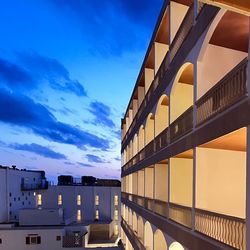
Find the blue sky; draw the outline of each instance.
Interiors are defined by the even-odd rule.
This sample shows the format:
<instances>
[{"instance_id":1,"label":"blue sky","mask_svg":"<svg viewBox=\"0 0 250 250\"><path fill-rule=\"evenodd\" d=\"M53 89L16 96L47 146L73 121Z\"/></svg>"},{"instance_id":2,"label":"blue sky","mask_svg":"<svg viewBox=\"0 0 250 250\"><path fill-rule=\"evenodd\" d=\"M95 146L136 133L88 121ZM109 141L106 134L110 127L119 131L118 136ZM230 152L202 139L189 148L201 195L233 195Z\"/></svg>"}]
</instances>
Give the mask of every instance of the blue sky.
<instances>
[{"instance_id":1,"label":"blue sky","mask_svg":"<svg viewBox=\"0 0 250 250\"><path fill-rule=\"evenodd\" d=\"M16 165L20 168L45 170L49 179L55 180L57 175L64 174L70 174L76 177L84 175L92 175L104 178L120 178L120 120L124 113L162 4L162 0L34 0L10 0L6 1L0 0L0 151L0 165Z\"/></svg>"}]
</instances>

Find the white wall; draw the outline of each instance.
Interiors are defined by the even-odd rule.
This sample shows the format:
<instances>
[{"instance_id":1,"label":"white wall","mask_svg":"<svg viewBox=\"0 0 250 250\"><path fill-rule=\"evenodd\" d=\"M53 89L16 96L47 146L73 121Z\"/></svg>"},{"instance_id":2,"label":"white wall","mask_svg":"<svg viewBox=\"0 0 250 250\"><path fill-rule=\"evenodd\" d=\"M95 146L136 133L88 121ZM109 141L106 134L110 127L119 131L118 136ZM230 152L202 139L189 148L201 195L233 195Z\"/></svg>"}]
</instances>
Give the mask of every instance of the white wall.
<instances>
[{"instance_id":1,"label":"white wall","mask_svg":"<svg viewBox=\"0 0 250 250\"><path fill-rule=\"evenodd\" d=\"M197 148L196 151L196 204L197 208L238 217L245 218L246 181L246 152L203 148Z\"/></svg>"},{"instance_id":2,"label":"white wall","mask_svg":"<svg viewBox=\"0 0 250 250\"><path fill-rule=\"evenodd\" d=\"M242 60L247 56L247 53L226 48L209 44L208 45L204 54L200 61L197 62L197 68L198 66L197 75L197 100L203 95L213 86L220 80L233 68Z\"/></svg>"},{"instance_id":3,"label":"white wall","mask_svg":"<svg viewBox=\"0 0 250 250\"><path fill-rule=\"evenodd\" d=\"M4 169L0 169L0 188L1 192L0 205L0 223L2 222L6 222L8 219L8 200L7 193L6 176L6 170Z\"/></svg>"}]
</instances>

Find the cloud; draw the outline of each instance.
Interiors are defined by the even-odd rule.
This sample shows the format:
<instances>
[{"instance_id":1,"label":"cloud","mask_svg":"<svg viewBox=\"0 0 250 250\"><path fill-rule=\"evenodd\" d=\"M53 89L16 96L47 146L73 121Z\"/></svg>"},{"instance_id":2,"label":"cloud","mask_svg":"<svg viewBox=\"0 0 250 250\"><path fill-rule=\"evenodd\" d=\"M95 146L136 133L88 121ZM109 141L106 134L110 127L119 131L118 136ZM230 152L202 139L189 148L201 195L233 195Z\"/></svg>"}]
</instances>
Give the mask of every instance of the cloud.
<instances>
[{"instance_id":1,"label":"cloud","mask_svg":"<svg viewBox=\"0 0 250 250\"><path fill-rule=\"evenodd\" d=\"M85 163L77 162L77 164L83 167L93 167L93 165Z\"/></svg>"},{"instance_id":2,"label":"cloud","mask_svg":"<svg viewBox=\"0 0 250 250\"><path fill-rule=\"evenodd\" d=\"M112 128L116 127L115 126L115 125L111 118L110 119L111 113L110 107L102 103L102 102L95 101L90 103L89 111L95 118L93 124L106 126Z\"/></svg>"},{"instance_id":3,"label":"cloud","mask_svg":"<svg viewBox=\"0 0 250 250\"><path fill-rule=\"evenodd\" d=\"M17 57L21 61L22 65L28 69L35 79L42 81L43 80L47 80L50 84L53 89L62 91L72 93L78 96L87 96L86 91L81 83L77 80L71 79L69 71L57 60L52 58L42 56L36 53L24 53L16 52Z\"/></svg>"},{"instance_id":4,"label":"cloud","mask_svg":"<svg viewBox=\"0 0 250 250\"><path fill-rule=\"evenodd\" d=\"M24 127L36 134L50 141L67 144L74 145L81 149L87 146L103 150L109 149L110 145L110 141L99 137L86 131L84 131L78 127L70 125L65 123L59 122L49 110L44 106L40 104L36 103L30 98L20 94L16 95L7 91L3 89L0 89L0 107L9 107L7 108L0 108L0 121L13 125Z\"/></svg>"},{"instance_id":5,"label":"cloud","mask_svg":"<svg viewBox=\"0 0 250 250\"><path fill-rule=\"evenodd\" d=\"M13 63L2 58L0 58L0 80L2 80L5 85L12 90L22 89L29 90L36 88L40 85L45 83L49 83L49 86L53 89L64 92L73 94L80 97L87 96L87 92L81 83L77 80L71 79L69 71L58 61L55 59L44 57L36 53L23 53L15 52L20 62L21 66L15 63Z\"/></svg>"},{"instance_id":6,"label":"cloud","mask_svg":"<svg viewBox=\"0 0 250 250\"><path fill-rule=\"evenodd\" d=\"M114 134L117 139L121 140L121 130L120 129L118 130L113 131Z\"/></svg>"},{"instance_id":7,"label":"cloud","mask_svg":"<svg viewBox=\"0 0 250 250\"><path fill-rule=\"evenodd\" d=\"M118 156L114 158L114 160L119 161L121 161L121 158Z\"/></svg>"},{"instance_id":8,"label":"cloud","mask_svg":"<svg viewBox=\"0 0 250 250\"><path fill-rule=\"evenodd\" d=\"M54 151L47 147L39 145L35 143L29 144L19 144L18 143L10 145L10 147L16 150L27 151L27 152L31 152L44 157L48 158L61 160L62 159L66 159L66 157L65 155Z\"/></svg>"},{"instance_id":9,"label":"cloud","mask_svg":"<svg viewBox=\"0 0 250 250\"><path fill-rule=\"evenodd\" d=\"M91 154L87 154L86 157L87 158L89 162L100 163L106 163L106 161L100 157L96 155Z\"/></svg>"},{"instance_id":10,"label":"cloud","mask_svg":"<svg viewBox=\"0 0 250 250\"><path fill-rule=\"evenodd\" d=\"M13 88L21 88L25 87L28 88L32 88L33 83L32 85L33 80L32 78L27 71L26 71L21 67L8 61L4 59L0 58L0 79L4 82L5 82L8 87Z\"/></svg>"},{"instance_id":11,"label":"cloud","mask_svg":"<svg viewBox=\"0 0 250 250\"><path fill-rule=\"evenodd\" d=\"M70 1L66 0L47 0L50 2L60 11L69 13L71 20L76 20L85 36L85 40L88 40L88 44L95 48L94 53L97 52L105 56L110 55L120 56L125 51L134 51L143 47L146 47L146 43L147 43L158 16L163 0L114 0L102 1L102 3L98 0L85 1L79 0ZM96 39L96 37L100 37L102 39Z\"/></svg>"},{"instance_id":12,"label":"cloud","mask_svg":"<svg viewBox=\"0 0 250 250\"><path fill-rule=\"evenodd\" d=\"M76 165L75 164L71 162L65 161L64 164L74 166L72 165Z\"/></svg>"}]
</instances>

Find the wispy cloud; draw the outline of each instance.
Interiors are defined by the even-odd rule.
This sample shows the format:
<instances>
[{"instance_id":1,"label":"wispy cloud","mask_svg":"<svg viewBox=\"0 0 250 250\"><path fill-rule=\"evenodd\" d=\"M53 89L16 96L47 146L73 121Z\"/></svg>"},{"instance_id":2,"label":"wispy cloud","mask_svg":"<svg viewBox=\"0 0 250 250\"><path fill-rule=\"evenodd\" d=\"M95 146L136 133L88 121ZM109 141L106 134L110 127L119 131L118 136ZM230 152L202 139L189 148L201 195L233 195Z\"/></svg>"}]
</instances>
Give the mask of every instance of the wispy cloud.
<instances>
[{"instance_id":1,"label":"wispy cloud","mask_svg":"<svg viewBox=\"0 0 250 250\"><path fill-rule=\"evenodd\" d=\"M97 125L101 125L113 128L115 127L115 125L111 118L111 111L110 107L101 102L97 101L95 101L90 103L89 112L95 117L93 123Z\"/></svg>"},{"instance_id":2,"label":"wispy cloud","mask_svg":"<svg viewBox=\"0 0 250 250\"><path fill-rule=\"evenodd\" d=\"M110 140L105 139L101 138L89 132L81 130L77 127L58 121L54 116L47 108L40 104L36 103L30 98L20 94L16 95L7 91L3 89L0 89L0 107L11 107L10 109L2 108L0 110L0 121L13 125L18 126L24 127L30 130L34 133L48 140L60 143L74 145L81 149L87 146L93 147L98 149L105 150L109 149Z\"/></svg>"},{"instance_id":3,"label":"wispy cloud","mask_svg":"<svg viewBox=\"0 0 250 250\"><path fill-rule=\"evenodd\" d=\"M90 154L86 154L86 157L89 162L100 163L106 163L107 161L96 155Z\"/></svg>"},{"instance_id":4,"label":"wispy cloud","mask_svg":"<svg viewBox=\"0 0 250 250\"><path fill-rule=\"evenodd\" d=\"M8 147L14 148L12 149L24 151L31 152L44 157L54 159L62 160L68 158L63 154L56 152L48 147L42 146L35 143L29 144L21 144L15 143L17 144L12 144Z\"/></svg>"},{"instance_id":5,"label":"wispy cloud","mask_svg":"<svg viewBox=\"0 0 250 250\"><path fill-rule=\"evenodd\" d=\"M84 167L90 167L90 168L94 166L92 165L87 163L77 162L78 165Z\"/></svg>"}]
</instances>

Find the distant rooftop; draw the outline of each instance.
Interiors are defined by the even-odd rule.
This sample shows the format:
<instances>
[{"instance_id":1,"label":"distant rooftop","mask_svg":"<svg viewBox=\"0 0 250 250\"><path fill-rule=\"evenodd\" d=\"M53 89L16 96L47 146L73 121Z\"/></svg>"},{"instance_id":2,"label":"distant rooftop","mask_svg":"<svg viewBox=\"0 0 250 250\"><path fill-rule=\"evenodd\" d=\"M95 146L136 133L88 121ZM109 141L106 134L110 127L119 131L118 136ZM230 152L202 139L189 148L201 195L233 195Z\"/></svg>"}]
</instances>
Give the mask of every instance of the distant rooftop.
<instances>
[{"instance_id":1,"label":"distant rooftop","mask_svg":"<svg viewBox=\"0 0 250 250\"><path fill-rule=\"evenodd\" d=\"M91 176L83 176L80 178L73 178L72 176L68 175L62 175L58 176L58 185L61 186L110 186L119 187L121 186L121 182L119 180L113 179L99 179L95 177Z\"/></svg>"},{"instance_id":2,"label":"distant rooftop","mask_svg":"<svg viewBox=\"0 0 250 250\"><path fill-rule=\"evenodd\" d=\"M32 172L39 172L44 175L45 175L45 171L41 170L34 170L24 169L26 168L20 169L16 167L18 166L14 165L10 166L6 166L0 165L0 169L5 169L17 171L21 171Z\"/></svg>"}]
</instances>

